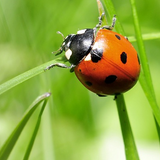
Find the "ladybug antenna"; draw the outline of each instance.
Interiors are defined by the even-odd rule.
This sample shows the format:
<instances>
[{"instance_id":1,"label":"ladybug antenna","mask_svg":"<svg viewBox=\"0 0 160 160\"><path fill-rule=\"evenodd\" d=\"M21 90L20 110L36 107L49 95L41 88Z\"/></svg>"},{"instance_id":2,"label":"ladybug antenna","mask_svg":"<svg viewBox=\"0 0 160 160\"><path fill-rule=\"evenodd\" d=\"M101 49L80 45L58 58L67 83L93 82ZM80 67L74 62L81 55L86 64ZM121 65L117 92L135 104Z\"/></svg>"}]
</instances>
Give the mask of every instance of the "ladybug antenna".
<instances>
[{"instance_id":1,"label":"ladybug antenna","mask_svg":"<svg viewBox=\"0 0 160 160\"><path fill-rule=\"evenodd\" d=\"M57 34L60 34L62 36L63 40L65 39L64 35L59 31L57 31Z\"/></svg>"},{"instance_id":2,"label":"ladybug antenna","mask_svg":"<svg viewBox=\"0 0 160 160\"><path fill-rule=\"evenodd\" d=\"M62 45L57 51L53 51L52 54L55 54L55 52L57 56L58 55L62 53L63 51ZM65 38L63 34L59 31L57 31L57 34L60 34L62 36L63 40L63 42Z\"/></svg>"},{"instance_id":3,"label":"ladybug antenna","mask_svg":"<svg viewBox=\"0 0 160 160\"><path fill-rule=\"evenodd\" d=\"M57 50L52 52L52 54L55 54L56 52L56 56L62 53L63 51L62 47L61 47Z\"/></svg>"}]
</instances>

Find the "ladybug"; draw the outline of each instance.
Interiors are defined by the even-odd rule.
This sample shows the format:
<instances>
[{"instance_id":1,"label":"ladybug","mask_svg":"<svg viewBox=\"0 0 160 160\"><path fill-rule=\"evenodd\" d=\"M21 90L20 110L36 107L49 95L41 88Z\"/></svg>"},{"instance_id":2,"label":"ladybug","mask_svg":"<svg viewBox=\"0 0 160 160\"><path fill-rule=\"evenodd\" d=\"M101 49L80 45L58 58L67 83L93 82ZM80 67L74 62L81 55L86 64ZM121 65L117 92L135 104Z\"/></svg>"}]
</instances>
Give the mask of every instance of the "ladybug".
<instances>
[{"instance_id":1,"label":"ladybug","mask_svg":"<svg viewBox=\"0 0 160 160\"><path fill-rule=\"evenodd\" d=\"M99 18L99 22L94 29L88 29L80 30L75 34L71 34L66 37L63 42L60 48L58 53L56 55L60 54L65 50L65 56L69 62L70 62L71 66L67 66L64 64L59 63L49 66L48 69L54 67L52 66L57 66L65 68L70 68L72 73L74 71L76 75L79 80L86 88L100 96L113 95L117 96L119 94L127 91L133 87L136 83L138 79L140 72L140 63L137 52L127 38L111 30L114 28L116 19L114 15L113 21L111 26L107 26L101 27L102 22L103 14Z\"/></svg>"}]
</instances>

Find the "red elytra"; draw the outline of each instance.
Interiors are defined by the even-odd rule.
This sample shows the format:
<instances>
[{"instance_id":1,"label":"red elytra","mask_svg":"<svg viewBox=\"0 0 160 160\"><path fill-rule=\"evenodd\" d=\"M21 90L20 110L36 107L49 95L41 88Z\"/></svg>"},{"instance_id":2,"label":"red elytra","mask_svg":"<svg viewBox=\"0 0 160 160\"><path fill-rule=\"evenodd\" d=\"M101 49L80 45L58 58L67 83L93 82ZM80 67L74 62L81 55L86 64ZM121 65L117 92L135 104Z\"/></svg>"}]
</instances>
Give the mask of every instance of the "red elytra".
<instances>
[{"instance_id":1,"label":"red elytra","mask_svg":"<svg viewBox=\"0 0 160 160\"><path fill-rule=\"evenodd\" d=\"M114 95L125 92L133 87L136 83L138 79L140 71L140 64L136 50L134 48L130 42L123 36L117 33L110 30L104 29L100 29L97 33L95 39L92 49L100 49L103 51L102 56L97 62L93 62L91 58L91 54L90 53L77 65L76 66L74 70L77 77L84 86L91 91L94 92L99 95Z\"/></svg>"}]
</instances>

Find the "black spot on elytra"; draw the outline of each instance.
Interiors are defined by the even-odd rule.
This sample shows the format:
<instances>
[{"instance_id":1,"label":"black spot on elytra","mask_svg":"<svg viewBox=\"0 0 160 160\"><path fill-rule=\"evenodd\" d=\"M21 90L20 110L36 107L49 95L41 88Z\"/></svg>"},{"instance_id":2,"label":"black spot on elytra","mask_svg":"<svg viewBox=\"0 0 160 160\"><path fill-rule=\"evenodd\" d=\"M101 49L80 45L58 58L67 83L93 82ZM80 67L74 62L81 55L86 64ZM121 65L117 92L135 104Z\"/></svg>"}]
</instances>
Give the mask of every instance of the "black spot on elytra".
<instances>
[{"instance_id":1,"label":"black spot on elytra","mask_svg":"<svg viewBox=\"0 0 160 160\"><path fill-rule=\"evenodd\" d=\"M92 86L92 82L88 81L84 82L89 86Z\"/></svg>"},{"instance_id":2,"label":"black spot on elytra","mask_svg":"<svg viewBox=\"0 0 160 160\"><path fill-rule=\"evenodd\" d=\"M81 69L79 69L79 72L81 72Z\"/></svg>"},{"instance_id":3,"label":"black spot on elytra","mask_svg":"<svg viewBox=\"0 0 160 160\"><path fill-rule=\"evenodd\" d=\"M90 55L91 53L91 58L92 62L96 63L100 60L101 60L103 53L103 49L101 48L98 48L91 50L91 51Z\"/></svg>"},{"instance_id":4,"label":"black spot on elytra","mask_svg":"<svg viewBox=\"0 0 160 160\"><path fill-rule=\"evenodd\" d=\"M115 35L118 40L121 40L121 37L120 36L116 34L117 35Z\"/></svg>"},{"instance_id":5,"label":"black spot on elytra","mask_svg":"<svg viewBox=\"0 0 160 160\"><path fill-rule=\"evenodd\" d=\"M122 52L120 56L121 62L124 64L126 64L127 60L127 54L124 52Z\"/></svg>"},{"instance_id":6,"label":"black spot on elytra","mask_svg":"<svg viewBox=\"0 0 160 160\"><path fill-rule=\"evenodd\" d=\"M109 84L114 82L117 78L117 76L115 75L111 75L107 77L106 76L105 83Z\"/></svg>"}]
</instances>

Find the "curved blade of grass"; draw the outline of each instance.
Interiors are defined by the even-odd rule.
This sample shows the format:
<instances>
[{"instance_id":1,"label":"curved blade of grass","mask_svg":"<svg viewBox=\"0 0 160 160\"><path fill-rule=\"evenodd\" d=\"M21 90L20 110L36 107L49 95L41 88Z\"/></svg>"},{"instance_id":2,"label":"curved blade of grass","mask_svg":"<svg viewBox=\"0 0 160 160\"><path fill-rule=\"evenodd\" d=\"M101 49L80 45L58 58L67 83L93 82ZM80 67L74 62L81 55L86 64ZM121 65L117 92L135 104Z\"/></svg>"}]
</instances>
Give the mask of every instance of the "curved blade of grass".
<instances>
[{"instance_id":1,"label":"curved blade of grass","mask_svg":"<svg viewBox=\"0 0 160 160\"><path fill-rule=\"evenodd\" d=\"M117 32L123 35L124 35L124 31L118 19L118 15L117 17L116 12L114 8L113 4L111 0L103 0L104 3L103 3L105 7L108 12L109 17L110 17L111 20L115 14L116 16L116 24L114 28L115 28Z\"/></svg>"},{"instance_id":2,"label":"curved blade of grass","mask_svg":"<svg viewBox=\"0 0 160 160\"><path fill-rule=\"evenodd\" d=\"M105 13L105 11L102 4L100 0L97 0L98 9L100 17L102 14L103 13ZM106 25L108 24L106 14L105 14L103 18L102 25L103 27L103 24Z\"/></svg>"},{"instance_id":3,"label":"curved blade of grass","mask_svg":"<svg viewBox=\"0 0 160 160\"><path fill-rule=\"evenodd\" d=\"M53 101L52 104L51 104L47 103L47 108L46 106L45 113L43 115L43 120L41 124L41 131L42 139L41 137L43 149L43 159L46 160L55 160L56 158L55 154L54 151L55 153L54 142L54 136L52 128L53 130L53 123L52 119L51 108L48 106L53 106ZM51 101L49 102L51 103Z\"/></svg>"},{"instance_id":4,"label":"curved blade of grass","mask_svg":"<svg viewBox=\"0 0 160 160\"><path fill-rule=\"evenodd\" d=\"M132 131L129 120L127 112L126 107L123 96L123 94L120 94L116 100L117 107L119 115L119 116L121 127L123 138L125 150L126 159L129 160L139 160L139 158L137 150L134 139ZM109 16L112 17L116 14L113 4L111 0L104 0L104 2L105 6L108 11ZM120 23L117 18L116 23L116 28L117 32L123 35L124 35L124 32L122 27Z\"/></svg>"},{"instance_id":5,"label":"curved blade of grass","mask_svg":"<svg viewBox=\"0 0 160 160\"><path fill-rule=\"evenodd\" d=\"M52 64L59 63L63 63L65 62L65 58L63 57L59 57L61 58L58 58L43 64L30 70L23 73L15 77L0 85L0 95L12 88L25 81L39 74L44 72L46 68Z\"/></svg>"},{"instance_id":6,"label":"curved blade of grass","mask_svg":"<svg viewBox=\"0 0 160 160\"><path fill-rule=\"evenodd\" d=\"M41 120L42 115L45 107L48 99L45 99L44 101L40 112L38 118L34 131L30 140L30 142L28 146L25 154L23 160L28 160L33 146L36 136L38 132Z\"/></svg>"},{"instance_id":7,"label":"curved blade of grass","mask_svg":"<svg viewBox=\"0 0 160 160\"><path fill-rule=\"evenodd\" d=\"M160 34L158 31L157 33L153 33L143 34L142 37L143 41L146 40L160 39ZM130 42L134 42L137 41L136 37L132 36L128 37L128 38Z\"/></svg>"},{"instance_id":8,"label":"curved blade of grass","mask_svg":"<svg viewBox=\"0 0 160 160\"><path fill-rule=\"evenodd\" d=\"M139 158L138 154L134 140L133 133L132 135L132 130L130 124L127 111L125 105L126 107L123 95L118 95L116 100L117 108L118 112L121 125L122 133L125 147L126 159L129 160L138 160Z\"/></svg>"},{"instance_id":9,"label":"curved blade of grass","mask_svg":"<svg viewBox=\"0 0 160 160\"><path fill-rule=\"evenodd\" d=\"M150 70L148 64L148 62L145 50L144 45L140 28L138 17L135 4L135 0L130 0L132 7L133 16L135 28L136 37L139 50L139 52L141 63L142 69L141 74L139 80L142 87L150 104L152 108L152 110L159 126L160 126L160 109L157 103L153 86L151 77ZM160 130L160 128L156 128L159 130ZM158 132L159 134L159 131Z\"/></svg>"},{"instance_id":10,"label":"curved blade of grass","mask_svg":"<svg viewBox=\"0 0 160 160\"><path fill-rule=\"evenodd\" d=\"M46 93L42 95L35 100L31 105L26 113L23 117L22 119L17 126L13 131L2 147L0 151L0 159L2 160L6 160L9 156L12 150L20 135L26 124L30 118L31 116L37 108L42 101L43 101L51 95L50 93Z\"/></svg>"}]
</instances>

